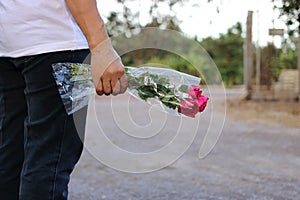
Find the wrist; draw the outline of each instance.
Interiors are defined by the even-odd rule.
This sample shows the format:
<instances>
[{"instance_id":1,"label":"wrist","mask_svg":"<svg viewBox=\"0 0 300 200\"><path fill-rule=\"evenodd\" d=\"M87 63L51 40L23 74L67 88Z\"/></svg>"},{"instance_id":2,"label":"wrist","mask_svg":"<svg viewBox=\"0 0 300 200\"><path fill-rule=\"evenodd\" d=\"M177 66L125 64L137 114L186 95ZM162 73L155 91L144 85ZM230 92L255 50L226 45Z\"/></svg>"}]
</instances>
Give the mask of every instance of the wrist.
<instances>
[{"instance_id":1,"label":"wrist","mask_svg":"<svg viewBox=\"0 0 300 200\"><path fill-rule=\"evenodd\" d=\"M105 40L96 45L94 48L90 49L91 50L92 58L92 67L94 63L95 64L97 65L93 67L98 67L105 68L107 67L114 62L121 59L120 58L120 57L114 49L109 38Z\"/></svg>"},{"instance_id":2,"label":"wrist","mask_svg":"<svg viewBox=\"0 0 300 200\"><path fill-rule=\"evenodd\" d=\"M109 38L105 28L103 24L102 24L98 26L99 27L95 29L90 31L87 33L85 33L85 36L87 40L89 47L89 48L91 51L97 48L97 46L102 45L100 44L107 41L105 40L109 40Z\"/></svg>"}]
</instances>

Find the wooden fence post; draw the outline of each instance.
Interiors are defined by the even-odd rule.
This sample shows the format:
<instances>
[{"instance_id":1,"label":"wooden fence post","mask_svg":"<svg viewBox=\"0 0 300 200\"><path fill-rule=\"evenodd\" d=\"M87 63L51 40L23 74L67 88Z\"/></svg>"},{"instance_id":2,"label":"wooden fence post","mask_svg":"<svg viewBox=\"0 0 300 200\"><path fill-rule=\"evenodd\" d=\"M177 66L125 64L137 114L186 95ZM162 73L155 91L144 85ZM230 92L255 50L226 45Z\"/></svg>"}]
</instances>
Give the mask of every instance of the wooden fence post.
<instances>
[{"instance_id":1,"label":"wooden fence post","mask_svg":"<svg viewBox=\"0 0 300 200\"><path fill-rule=\"evenodd\" d=\"M247 30L245 42L245 52L244 68L244 80L246 88L247 93L245 98L246 100L250 100L252 96L252 92L253 88L252 89L253 65L253 53L252 34L252 25L253 11L248 11L247 22Z\"/></svg>"}]
</instances>

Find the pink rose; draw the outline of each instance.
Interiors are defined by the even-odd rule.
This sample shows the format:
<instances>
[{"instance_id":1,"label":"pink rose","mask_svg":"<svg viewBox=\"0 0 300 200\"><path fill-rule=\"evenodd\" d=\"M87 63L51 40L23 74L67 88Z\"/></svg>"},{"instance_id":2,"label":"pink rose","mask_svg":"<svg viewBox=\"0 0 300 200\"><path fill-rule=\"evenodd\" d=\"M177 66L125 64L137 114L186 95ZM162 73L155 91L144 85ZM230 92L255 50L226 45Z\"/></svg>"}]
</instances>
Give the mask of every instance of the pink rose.
<instances>
[{"instance_id":1,"label":"pink rose","mask_svg":"<svg viewBox=\"0 0 300 200\"><path fill-rule=\"evenodd\" d=\"M189 99L191 98L185 100L180 103L181 107L179 109L178 107L178 112L190 117L195 117L195 116L199 111L199 107L197 102L193 99Z\"/></svg>"},{"instance_id":2,"label":"pink rose","mask_svg":"<svg viewBox=\"0 0 300 200\"><path fill-rule=\"evenodd\" d=\"M209 98L205 96L201 96L197 99L199 100L196 100L197 103L199 108L199 112L205 111L203 110L205 109Z\"/></svg>"},{"instance_id":3,"label":"pink rose","mask_svg":"<svg viewBox=\"0 0 300 200\"><path fill-rule=\"evenodd\" d=\"M180 102L180 108L178 108L178 112L190 117L195 117L195 115L199 112L203 112L206 107L207 103L209 99L208 97L202 95L202 91L199 86L191 86L187 93L188 93L191 98L186 99Z\"/></svg>"},{"instance_id":4,"label":"pink rose","mask_svg":"<svg viewBox=\"0 0 300 200\"><path fill-rule=\"evenodd\" d=\"M197 99L202 95L202 91L200 87L198 86L190 86L189 91L187 92L192 98Z\"/></svg>"}]
</instances>

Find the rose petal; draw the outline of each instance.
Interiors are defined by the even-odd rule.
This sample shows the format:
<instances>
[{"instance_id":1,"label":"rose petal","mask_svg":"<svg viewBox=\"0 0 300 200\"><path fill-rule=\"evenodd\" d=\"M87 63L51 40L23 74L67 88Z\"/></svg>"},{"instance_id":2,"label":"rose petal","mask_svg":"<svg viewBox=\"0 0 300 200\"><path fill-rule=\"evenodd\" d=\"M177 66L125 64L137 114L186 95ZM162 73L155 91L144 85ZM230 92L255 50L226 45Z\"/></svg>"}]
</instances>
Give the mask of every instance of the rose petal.
<instances>
[{"instance_id":1,"label":"rose petal","mask_svg":"<svg viewBox=\"0 0 300 200\"><path fill-rule=\"evenodd\" d=\"M190 117L195 117L195 116L199 111L198 103L193 99L189 99L185 100L180 103L182 107L178 108L178 112Z\"/></svg>"},{"instance_id":2,"label":"rose petal","mask_svg":"<svg viewBox=\"0 0 300 200\"><path fill-rule=\"evenodd\" d=\"M190 86L189 91L187 92L190 96L191 97L195 99L199 99L197 98L199 97L202 95L202 91L200 87L198 86Z\"/></svg>"},{"instance_id":3,"label":"rose petal","mask_svg":"<svg viewBox=\"0 0 300 200\"><path fill-rule=\"evenodd\" d=\"M209 99L208 97L204 96L200 96L196 101L198 105L199 111L200 112L204 111L204 110L206 107L207 103Z\"/></svg>"}]
</instances>

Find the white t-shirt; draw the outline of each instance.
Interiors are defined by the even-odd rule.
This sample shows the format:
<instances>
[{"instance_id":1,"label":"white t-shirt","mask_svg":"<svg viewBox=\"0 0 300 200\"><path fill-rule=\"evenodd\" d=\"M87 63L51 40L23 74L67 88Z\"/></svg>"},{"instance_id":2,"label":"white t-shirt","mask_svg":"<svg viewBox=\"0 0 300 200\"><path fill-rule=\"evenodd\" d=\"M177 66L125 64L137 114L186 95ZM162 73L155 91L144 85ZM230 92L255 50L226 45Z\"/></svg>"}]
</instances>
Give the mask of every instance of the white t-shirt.
<instances>
[{"instance_id":1,"label":"white t-shirt","mask_svg":"<svg viewBox=\"0 0 300 200\"><path fill-rule=\"evenodd\" d=\"M83 34L74 20L69 10L68 9L64 0L0 0L0 57L18 57L38 54L56 51L83 49L88 48L87 42Z\"/></svg>"}]
</instances>

